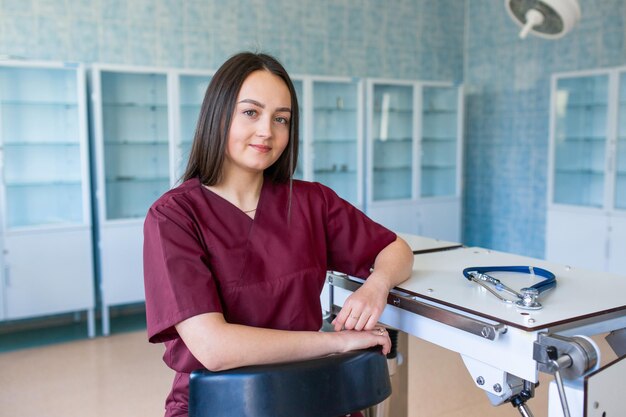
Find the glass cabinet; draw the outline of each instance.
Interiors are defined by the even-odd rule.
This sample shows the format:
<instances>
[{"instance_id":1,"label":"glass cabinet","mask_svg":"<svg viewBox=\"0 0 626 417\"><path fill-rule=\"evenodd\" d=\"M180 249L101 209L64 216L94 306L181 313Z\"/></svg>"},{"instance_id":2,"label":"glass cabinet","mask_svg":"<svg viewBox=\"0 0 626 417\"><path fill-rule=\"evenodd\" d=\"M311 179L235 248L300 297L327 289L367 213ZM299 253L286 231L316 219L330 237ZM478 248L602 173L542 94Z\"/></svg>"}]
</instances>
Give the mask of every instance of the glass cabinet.
<instances>
[{"instance_id":1,"label":"glass cabinet","mask_svg":"<svg viewBox=\"0 0 626 417\"><path fill-rule=\"evenodd\" d=\"M454 241L460 241L460 195L462 127L462 87L444 82L426 82L370 79L367 83L367 165L366 210L370 217L399 232L417 234L430 237Z\"/></svg>"},{"instance_id":2,"label":"glass cabinet","mask_svg":"<svg viewBox=\"0 0 626 417\"><path fill-rule=\"evenodd\" d=\"M616 68L556 74L552 78L551 125L547 224L546 229L546 258L553 261L586 268L619 273L626 267L623 256L623 243L626 239L626 68Z\"/></svg>"},{"instance_id":3,"label":"glass cabinet","mask_svg":"<svg viewBox=\"0 0 626 417\"><path fill-rule=\"evenodd\" d=\"M176 182L175 173L181 169L185 134L176 134L177 129L189 128L182 121L192 118L181 108L179 119L175 118L174 104L179 94L174 88L175 73L171 70L94 64L92 71L94 142L96 173L97 226L95 233L97 241L97 266L102 312L103 334L109 334L109 306L140 302L144 301L142 254L143 235L142 229L145 216L151 204ZM197 103L197 94L190 94L198 80L182 81L178 90L189 94L180 99L180 106ZM175 143L174 137L179 137L181 142L179 146ZM175 149L179 149L177 160Z\"/></svg>"},{"instance_id":4,"label":"glass cabinet","mask_svg":"<svg viewBox=\"0 0 626 417\"><path fill-rule=\"evenodd\" d=\"M37 316L87 310L89 336L94 336L94 297L90 191L90 174L87 135L86 84L85 70L82 65L69 63L14 61L0 61L0 294L2 298L0 319L19 319Z\"/></svg>"}]
</instances>

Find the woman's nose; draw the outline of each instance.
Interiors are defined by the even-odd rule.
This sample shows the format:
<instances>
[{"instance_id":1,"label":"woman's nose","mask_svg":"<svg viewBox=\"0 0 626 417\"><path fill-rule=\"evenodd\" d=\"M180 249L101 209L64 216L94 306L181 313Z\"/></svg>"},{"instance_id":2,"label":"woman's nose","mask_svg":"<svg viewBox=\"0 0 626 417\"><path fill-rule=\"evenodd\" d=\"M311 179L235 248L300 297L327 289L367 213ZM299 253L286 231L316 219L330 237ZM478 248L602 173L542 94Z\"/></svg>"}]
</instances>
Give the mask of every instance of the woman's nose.
<instances>
[{"instance_id":1,"label":"woman's nose","mask_svg":"<svg viewBox=\"0 0 626 417\"><path fill-rule=\"evenodd\" d=\"M270 137L272 134L272 127L271 118L269 117L263 117L261 118L260 118L258 123L256 132L257 136L262 137Z\"/></svg>"}]
</instances>

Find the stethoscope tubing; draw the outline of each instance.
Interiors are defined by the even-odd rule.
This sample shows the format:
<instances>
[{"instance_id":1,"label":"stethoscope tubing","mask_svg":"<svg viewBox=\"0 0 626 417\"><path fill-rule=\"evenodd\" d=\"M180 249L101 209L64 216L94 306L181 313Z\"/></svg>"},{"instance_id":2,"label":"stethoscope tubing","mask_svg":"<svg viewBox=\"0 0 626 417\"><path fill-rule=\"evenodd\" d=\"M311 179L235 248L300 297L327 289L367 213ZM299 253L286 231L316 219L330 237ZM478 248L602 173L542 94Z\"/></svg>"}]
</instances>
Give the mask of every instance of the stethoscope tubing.
<instances>
[{"instance_id":1,"label":"stethoscope tubing","mask_svg":"<svg viewBox=\"0 0 626 417\"><path fill-rule=\"evenodd\" d=\"M540 294L557 286L556 277L552 272L545 269L533 266L484 266L482 267L471 267L463 269L463 274L465 278L471 281L472 280L471 273L486 274L490 272L514 272L535 275L544 279L528 288L536 289Z\"/></svg>"}]
</instances>

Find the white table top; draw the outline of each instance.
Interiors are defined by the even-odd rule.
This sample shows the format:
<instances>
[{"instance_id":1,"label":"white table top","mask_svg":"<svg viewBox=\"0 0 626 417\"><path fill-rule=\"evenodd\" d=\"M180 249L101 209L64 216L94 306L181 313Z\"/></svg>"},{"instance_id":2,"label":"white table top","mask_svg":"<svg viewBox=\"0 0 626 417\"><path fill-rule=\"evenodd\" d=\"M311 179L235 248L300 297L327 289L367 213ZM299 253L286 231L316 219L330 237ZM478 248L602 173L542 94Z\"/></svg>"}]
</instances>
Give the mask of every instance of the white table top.
<instances>
[{"instance_id":1,"label":"white table top","mask_svg":"<svg viewBox=\"0 0 626 417\"><path fill-rule=\"evenodd\" d=\"M415 256L412 277L397 287L401 291L498 322L531 331L542 329L611 313L626 316L626 277L605 273L572 268L536 259L478 248L457 248L457 249L419 254ZM524 310L516 306L502 302L479 285L466 279L461 272L467 267L486 266L520 266L518 265L542 267L556 274L557 286L541 295L539 299L543 306L542 310ZM491 273L496 277L515 290L532 285L542 279L528 274L510 273ZM412 246L419 247L419 243L430 243L424 240L414 239L409 236Z\"/></svg>"},{"instance_id":2,"label":"white table top","mask_svg":"<svg viewBox=\"0 0 626 417\"><path fill-rule=\"evenodd\" d=\"M413 252L426 252L438 250L444 250L450 248L454 248L463 246L459 243L451 242L409 234L397 233L397 235L407 242Z\"/></svg>"}]
</instances>

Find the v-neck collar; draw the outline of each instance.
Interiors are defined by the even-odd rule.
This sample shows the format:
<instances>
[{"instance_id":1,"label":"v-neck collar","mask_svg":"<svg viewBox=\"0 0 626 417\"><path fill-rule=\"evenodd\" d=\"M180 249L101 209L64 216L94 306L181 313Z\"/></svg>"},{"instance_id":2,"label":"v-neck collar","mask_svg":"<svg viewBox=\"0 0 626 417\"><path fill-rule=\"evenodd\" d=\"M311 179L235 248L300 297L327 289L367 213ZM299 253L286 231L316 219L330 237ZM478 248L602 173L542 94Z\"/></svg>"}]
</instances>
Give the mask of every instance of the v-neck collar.
<instances>
[{"instance_id":1,"label":"v-neck collar","mask_svg":"<svg viewBox=\"0 0 626 417\"><path fill-rule=\"evenodd\" d=\"M267 188L269 180L264 177L256 209L254 218L251 218L247 213L242 210L237 206L228 200L202 184L199 179L197 179L199 186L209 194L215 200L221 202L221 204L230 207L230 211L233 211L239 213L252 223L257 219L259 215L262 210L262 203L264 199L265 189Z\"/></svg>"}]
</instances>

